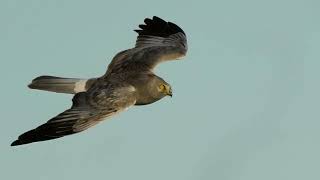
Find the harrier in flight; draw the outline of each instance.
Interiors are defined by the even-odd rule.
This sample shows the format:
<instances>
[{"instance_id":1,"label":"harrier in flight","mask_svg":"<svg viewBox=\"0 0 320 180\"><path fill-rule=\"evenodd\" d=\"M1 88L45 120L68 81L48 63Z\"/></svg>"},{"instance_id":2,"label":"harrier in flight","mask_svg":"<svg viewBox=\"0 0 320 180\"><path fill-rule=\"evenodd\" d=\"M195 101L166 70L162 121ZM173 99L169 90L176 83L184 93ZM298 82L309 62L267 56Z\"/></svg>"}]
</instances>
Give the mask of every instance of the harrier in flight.
<instances>
[{"instance_id":1,"label":"harrier in flight","mask_svg":"<svg viewBox=\"0 0 320 180\"><path fill-rule=\"evenodd\" d=\"M10 145L13 146L54 139L69 135L83 131L116 114L134 105L145 105L150 104L159 100L166 96L172 96L172 90L170 85L165 81L153 73L153 69L161 62L177 59L186 55L187 49L187 41L185 33L180 27L173 23L165 21L155 16L151 19L147 18L143 22L146 23L138 26L141 29L135 30L138 34L135 47L123 51L116 54L109 65L105 74L99 78L83 79L54 77L52 76L41 76L34 79L29 86L32 89L36 89L61 93L75 94L72 100L73 104L70 108L36 128L26 132L19 136L18 139Z\"/></svg>"}]
</instances>

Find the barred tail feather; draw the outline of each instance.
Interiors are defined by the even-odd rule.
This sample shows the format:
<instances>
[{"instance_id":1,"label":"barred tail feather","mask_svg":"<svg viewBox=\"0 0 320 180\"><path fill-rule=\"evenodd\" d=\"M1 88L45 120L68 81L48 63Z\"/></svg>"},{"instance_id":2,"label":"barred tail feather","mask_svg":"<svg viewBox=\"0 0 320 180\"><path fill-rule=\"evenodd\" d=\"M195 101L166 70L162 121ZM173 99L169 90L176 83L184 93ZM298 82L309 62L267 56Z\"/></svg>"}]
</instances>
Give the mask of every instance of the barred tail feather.
<instances>
[{"instance_id":1,"label":"barred tail feather","mask_svg":"<svg viewBox=\"0 0 320 180\"><path fill-rule=\"evenodd\" d=\"M75 78L66 78L50 76L42 76L35 78L28 86L29 88L34 89L49 91L58 93L62 93L75 94L79 92L83 92L87 90L95 79L88 79L90 80Z\"/></svg>"}]
</instances>

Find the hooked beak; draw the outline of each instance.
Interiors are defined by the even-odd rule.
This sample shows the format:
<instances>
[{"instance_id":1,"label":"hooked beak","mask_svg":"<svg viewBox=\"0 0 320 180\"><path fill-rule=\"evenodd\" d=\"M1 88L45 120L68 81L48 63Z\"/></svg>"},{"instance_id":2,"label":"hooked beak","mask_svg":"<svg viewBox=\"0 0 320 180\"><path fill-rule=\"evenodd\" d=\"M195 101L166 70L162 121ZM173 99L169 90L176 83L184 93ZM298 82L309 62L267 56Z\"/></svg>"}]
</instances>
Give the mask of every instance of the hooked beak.
<instances>
[{"instance_id":1,"label":"hooked beak","mask_svg":"<svg viewBox=\"0 0 320 180\"><path fill-rule=\"evenodd\" d=\"M172 98L173 94L171 88L170 88L167 94L169 96Z\"/></svg>"}]
</instances>

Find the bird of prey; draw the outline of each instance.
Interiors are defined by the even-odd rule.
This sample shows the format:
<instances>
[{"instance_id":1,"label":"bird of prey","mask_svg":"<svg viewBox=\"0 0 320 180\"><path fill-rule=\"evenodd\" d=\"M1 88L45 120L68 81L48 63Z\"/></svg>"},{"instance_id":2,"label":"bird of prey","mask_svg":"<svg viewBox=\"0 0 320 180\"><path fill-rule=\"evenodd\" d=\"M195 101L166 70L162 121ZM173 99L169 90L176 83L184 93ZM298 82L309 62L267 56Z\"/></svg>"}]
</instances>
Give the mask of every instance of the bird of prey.
<instances>
[{"instance_id":1,"label":"bird of prey","mask_svg":"<svg viewBox=\"0 0 320 180\"><path fill-rule=\"evenodd\" d=\"M18 139L10 145L13 146L54 139L80 132L85 130L99 123L104 119L109 118L118 113L134 105L145 105L150 104L159 100L166 96L172 96L172 90L170 85L160 77L154 74L153 69L161 62L177 59L186 55L187 49L187 42L186 35L182 29L174 23L165 21L155 15L152 19L148 18L144 19L144 24L139 25L139 29L135 30L138 34L135 45L135 47L123 51L116 54L109 65L105 74L100 77L88 79L65 78L50 76L41 76L34 79L29 86L32 89L36 89L61 93L75 94L72 100L72 104L71 108L64 111L36 128L26 132L19 136Z\"/></svg>"}]
</instances>

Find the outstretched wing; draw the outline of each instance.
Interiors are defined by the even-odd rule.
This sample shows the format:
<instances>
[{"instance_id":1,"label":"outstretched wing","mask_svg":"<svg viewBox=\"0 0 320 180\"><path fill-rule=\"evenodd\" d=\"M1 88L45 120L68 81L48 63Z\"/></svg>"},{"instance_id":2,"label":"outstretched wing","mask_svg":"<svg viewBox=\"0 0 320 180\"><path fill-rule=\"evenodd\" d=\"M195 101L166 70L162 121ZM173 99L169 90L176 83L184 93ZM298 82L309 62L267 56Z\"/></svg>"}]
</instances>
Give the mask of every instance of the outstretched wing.
<instances>
[{"instance_id":1,"label":"outstretched wing","mask_svg":"<svg viewBox=\"0 0 320 180\"><path fill-rule=\"evenodd\" d=\"M14 141L11 146L26 144L34 142L49 140L80 132L89 128L95 125L103 120L103 119L111 116L118 112L123 110L135 104L135 99L130 89L132 87L123 87L121 88L97 89L89 94L86 92L82 92L75 95L73 99L73 104L71 108L58 115L50 120L44 124L34 129L24 133L18 137L18 140Z\"/></svg>"},{"instance_id":2,"label":"outstretched wing","mask_svg":"<svg viewBox=\"0 0 320 180\"><path fill-rule=\"evenodd\" d=\"M141 50L142 58L136 60L141 61L152 69L161 62L169 60L174 60L182 57L186 55L187 49L187 41L186 36L184 32L180 27L175 24L171 22L167 22L155 16L151 19L147 18L144 20L145 24L139 25L140 30L134 30L139 34L136 43L136 48Z\"/></svg>"},{"instance_id":3,"label":"outstretched wing","mask_svg":"<svg viewBox=\"0 0 320 180\"><path fill-rule=\"evenodd\" d=\"M180 27L175 24L171 22L167 22L158 17L155 16L151 19L147 18L144 20L145 24L138 25L140 29L135 30L138 34L137 40L134 48L123 51L117 54L113 59L108 68L107 74L113 72L127 71L127 70L140 68L138 69L142 70L146 67L147 70L151 70L158 64L164 61L173 60L180 58L186 55L187 49L187 40L186 35Z\"/></svg>"}]
</instances>

